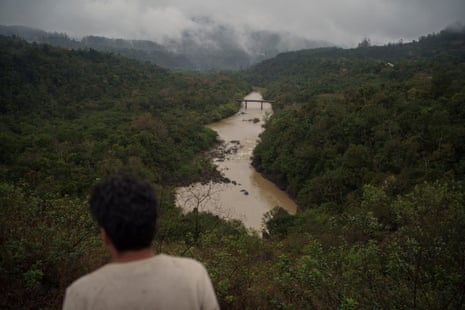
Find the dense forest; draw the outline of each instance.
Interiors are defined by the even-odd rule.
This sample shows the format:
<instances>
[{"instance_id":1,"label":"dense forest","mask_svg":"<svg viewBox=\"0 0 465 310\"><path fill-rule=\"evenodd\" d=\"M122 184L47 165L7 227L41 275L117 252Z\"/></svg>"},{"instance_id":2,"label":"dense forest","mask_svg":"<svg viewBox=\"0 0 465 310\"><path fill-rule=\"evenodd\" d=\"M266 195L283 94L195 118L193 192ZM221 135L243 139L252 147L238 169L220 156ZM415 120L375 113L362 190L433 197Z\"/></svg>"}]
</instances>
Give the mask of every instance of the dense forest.
<instances>
[{"instance_id":1,"label":"dense forest","mask_svg":"<svg viewBox=\"0 0 465 310\"><path fill-rule=\"evenodd\" d=\"M279 100L275 106L281 113L268 123L260 145L255 149L254 160L256 167L263 170L297 198L302 209L331 202L342 206L355 199L364 184L381 185L388 181L393 194L405 193L415 185L425 181L446 180L462 180L465 170L465 116L463 109L465 94L465 34L445 31L439 35L421 38L419 42L378 47L362 47L352 50L330 49L313 50L286 54L257 66L252 72L256 79L262 79L268 87L268 96Z\"/></svg>"},{"instance_id":2,"label":"dense forest","mask_svg":"<svg viewBox=\"0 0 465 310\"><path fill-rule=\"evenodd\" d=\"M0 199L1 217L0 287L3 292L0 301L1 308L60 308L64 290L73 280L108 261L87 208L89 189L103 176L119 171L132 171L150 180L156 188L161 210L160 228L153 246L157 252L194 257L204 263L209 272L222 309L337 309L378 308L461 309L465 303L465 207L463 176L465 168L465 33L444 31L409 43L398 43L376 48L363 43L356 49L329 48L286 53L241 73L206 75L174 73L160 68L92 50L70 51L4 37L0 38L1 99L0 112ZM225 221L206 213L182 213L174 205L173 187L211 177L215 169L203 152L215 144L215 134L202 125L236 112L239 106L230 99L242 96L249 90L249 85L266 87L265 98L275 99L275 113L270 119L253 156L253 165L295 197L300 209L295 217L278 208L268 215L266 239L248 233L239 222Z\"/></svg>"},{"instance_id":3,"label":"dense forest","mask_svg":"<svg viewBox=\"0 0 465 310\"><path fill-rule=\"evenodd\" d=\"M269 121L253 156L254 166L277 183L296 199L301 211L294 218L279 210L267 224L271 235L286 242L309 238L323 248L321 258L311 251L301 264L291 263L292 268L310 268L309 275L294 269L290 276L294 281L310 281L310 292L299 286L297 293L315 302L314 284L319 283L328 290L325 294L332 294L331 284L344 286L338 292L345 301L366 308L460 308L464 306L465 290L465 212L463 197L465 168L465 31L445 30L438 34L423 37L417 42L376 47L361 44L357 49L347 50L333 48L288 53L264 62L249 71L250 78L268 88L266 97L277 99L275 107L278 111ZM319 308L320 299L312 305Z\"/></svg>"},{"instance_id":4,"label":"dense forest","mask_svg":"<svg viewBox=\"0 0 465 310\"><path fill-rule=\"evenodd\" d=\"M88 243L97 237L87 214L86 201L90 189L99 179L116 172L131 172L145 177L159 188L160 204L173 208L173 186L200 180L215 173L214 167L202 153L210 148L216 141L216 133L202 126L206 123L221 119L237 111L239 104L233 100L249 92L248 86L237 78L223 74L209 75L172 73L153 65L143 65L135 61L91 50L83 51L68 51L44 45L30 44L14 38L0 37L0 99L0 172L1 238L2 242L0 275L2 290L7 292L0 302L1 307L24 301L26 307L33 307L27 302L61 303L57 298L42 300L56 288L61 295L64 284L73 278L73 268L82 273L81 259L90 259L86 252Z\"/></svg>"}]
</instances>

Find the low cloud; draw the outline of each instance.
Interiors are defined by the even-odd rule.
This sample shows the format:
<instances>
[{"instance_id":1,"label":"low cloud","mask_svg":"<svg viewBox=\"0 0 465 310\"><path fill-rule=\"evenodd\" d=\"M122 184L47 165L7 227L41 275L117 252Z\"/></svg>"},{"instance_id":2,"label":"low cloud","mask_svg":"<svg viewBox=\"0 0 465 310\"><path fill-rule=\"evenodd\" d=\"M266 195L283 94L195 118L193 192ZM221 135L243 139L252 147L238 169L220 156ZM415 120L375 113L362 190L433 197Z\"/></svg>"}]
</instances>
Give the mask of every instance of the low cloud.
<instances>
[{"instance_id":1,"label":"low cloud","mask_svg":"<svg viewBox=\"0 0 465 310\"><path fill-rule=\"evenodd\" d=\"M347 46L353 46L365 37L369 37L375 43L382 43L415 39L422 35L439 31L452 23L465 23L465 2L461 0L444 0L440 1L426 0L290 0L286 1L244 0L229 1L213 0L110 0L0 0L0 25L23 25L51 31L65 32L75 36L94 35L162 41L168 38L180 38L185 31L199 32L201 27L214 27L222 24L235 29L239 33L246 29L287 32L313 40L324 40ZM208 18L212 23L198 22L199 18Z\"/></svg>"}]
</instances>

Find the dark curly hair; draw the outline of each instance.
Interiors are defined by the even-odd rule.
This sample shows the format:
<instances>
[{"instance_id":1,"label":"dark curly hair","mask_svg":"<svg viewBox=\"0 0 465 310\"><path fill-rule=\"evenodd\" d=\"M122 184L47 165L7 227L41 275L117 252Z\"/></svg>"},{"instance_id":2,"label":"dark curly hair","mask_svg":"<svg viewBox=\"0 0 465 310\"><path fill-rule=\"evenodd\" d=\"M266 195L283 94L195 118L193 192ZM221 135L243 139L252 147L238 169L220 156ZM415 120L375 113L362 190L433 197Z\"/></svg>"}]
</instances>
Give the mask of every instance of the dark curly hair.
<instances>
[{"instance_id":1,"label":"dark curly hair","mask_svg":"<svg viewBox=\"0 0 465 310\"><path fill-rule=\"evenodd\" d=\"M155 192L150 184L134 176L128 175L117 175L108 178L95 186L90 198L90 206L91 212L98 225L104 229L118 252L122 252L130 250L139 250L150 246L155 234L156 228L156 221L158 217Z\"/></svg>"}]
</instances>

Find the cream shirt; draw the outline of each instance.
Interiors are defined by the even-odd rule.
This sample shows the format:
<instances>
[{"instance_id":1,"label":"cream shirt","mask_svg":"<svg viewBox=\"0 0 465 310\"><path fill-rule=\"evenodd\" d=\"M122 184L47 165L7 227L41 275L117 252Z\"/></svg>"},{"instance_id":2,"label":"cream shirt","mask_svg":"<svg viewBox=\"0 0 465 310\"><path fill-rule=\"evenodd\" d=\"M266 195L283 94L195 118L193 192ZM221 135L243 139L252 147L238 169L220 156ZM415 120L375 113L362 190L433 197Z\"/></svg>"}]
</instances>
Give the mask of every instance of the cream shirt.
<instances>
[{"instance_id":1,"label":"cream shirt","mask_svg":"<svg viewBox=\"0 0 465 310\"><path fill-rule=\"evenodd\" d=\"M202 264L192 259L159 254L152 258L126 263L110 263L91 273L80 278L67 288L63 308L64 310L79 309L168 309L172 310L183 309L220 309L208 273Z\"/></svg>"}]
</instances>

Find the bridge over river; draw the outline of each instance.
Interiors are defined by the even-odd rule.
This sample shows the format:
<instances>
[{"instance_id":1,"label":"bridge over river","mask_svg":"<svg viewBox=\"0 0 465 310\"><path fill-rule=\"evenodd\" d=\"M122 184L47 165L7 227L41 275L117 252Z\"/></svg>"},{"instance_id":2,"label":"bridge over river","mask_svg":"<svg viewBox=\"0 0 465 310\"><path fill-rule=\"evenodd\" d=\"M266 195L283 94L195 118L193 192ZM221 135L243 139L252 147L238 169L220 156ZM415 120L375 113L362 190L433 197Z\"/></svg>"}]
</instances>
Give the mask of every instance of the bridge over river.
<instances>
[{"instance_id":1,"label":"bridge over river","mask_svg":"<svg viewBox=\"0 0 465 310\"><path fill-rule=\"evenodd\" d=\"M274 102L273 100L255 99L249 99L243 98L245 99L236 99L237 102L239 102L244 105L245 110L247 110L247 106L248 102L256 102L260 103L260 107L262 111L263 109L263 103L268 102L268 103L272 103Z\"/></svg>"}]
</instances>

